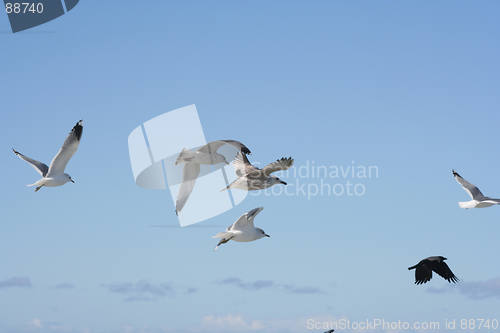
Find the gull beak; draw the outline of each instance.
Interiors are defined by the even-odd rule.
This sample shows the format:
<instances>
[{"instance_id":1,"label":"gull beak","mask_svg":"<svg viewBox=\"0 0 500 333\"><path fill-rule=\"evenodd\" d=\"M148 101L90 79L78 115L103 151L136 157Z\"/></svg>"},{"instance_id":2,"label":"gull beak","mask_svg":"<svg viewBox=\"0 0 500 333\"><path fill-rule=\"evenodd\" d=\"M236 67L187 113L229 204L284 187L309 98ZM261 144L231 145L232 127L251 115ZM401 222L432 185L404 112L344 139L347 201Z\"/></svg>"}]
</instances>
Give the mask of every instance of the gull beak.
<instances>
[{"instance_id":1,"label":"gull beak","mask_svg":"<svg viewBox=\"0 0 500 333\"><path fill-rule=\"evenodd\" d=\"M71 182L74 183L76 183L72 180L71 178Z\"/></svg>"},{"instance_id":2,"label":"gull beak","mask_svg":"<svg viewBox=\"0 0 500 333\"><path fill-rule=\"evenodd\" d=\"M264 236L271 237L269 235L265 234Z\"/></svg>"},{"instance_id":3,"label":"gull beak","mask_svg":"<svg viewBox=\"0 0 500 333\"><path fill-rule=\"evenodd\" d=\"M287 183L283 181L281 181L282 184L287 185Z\"/></svg>"}]
</instances>

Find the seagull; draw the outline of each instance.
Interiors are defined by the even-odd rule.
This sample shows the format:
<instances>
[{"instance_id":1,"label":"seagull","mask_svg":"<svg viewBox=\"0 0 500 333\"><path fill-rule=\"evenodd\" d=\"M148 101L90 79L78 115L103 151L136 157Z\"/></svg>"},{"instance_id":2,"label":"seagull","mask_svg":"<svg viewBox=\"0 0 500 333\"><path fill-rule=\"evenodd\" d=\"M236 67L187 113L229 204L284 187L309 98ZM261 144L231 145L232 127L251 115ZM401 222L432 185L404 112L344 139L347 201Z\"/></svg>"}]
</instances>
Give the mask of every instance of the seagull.
<instances>
[{"instance_id":1,"label":"seagull","mask_svg":"<svg viewBox=\"0 0 500 333\"><path fill-rule=\"evenodd\" d=\"M457 181L471 197L473 200L466 202L460 202L458 203L460 207L465 209L472 208L480 208L489 207L496 204L500 204L500 199L493 199L489 197L485 197L477 187L464 179L456 172L452 170L453 175Z\"/></svg>"},{"instance_id":2,"label":"seagull","mask_svg":"<svg viewBox=\"0 0 500 333\"><path fill-rule=\"evenodd\" d=\"M194 187L197 178L200 172L200 164L209 165L215 165L223 162L229 165L224 155L217 153L217 150L223 145L228 144L240 150L242 153L251 155L251 151L244 145L241 142L233 140L219 140L217 141L213 141L199 148L198 150L194 151L184 148L176 160L175 165L184 164L183 169L183 177L182 182L179 188L176 203L176 213L178 216L187 201Z\"/></svg>"},{"instance_id":3,"label":"seagull","mask_svg":"<svg viewBox=\"0 0 500 333\"><path fill-rule=\"evenodd\" d=\"M267 165L262 169L257 168L251 164L245 155L238 153L233 163L238 178L221 191L231 188L234 188L248 191L255 190L265 189L274 185L279 184L287 185L288 184L277 177L270 174L280 170L287 170L292 166L294 161L291 157L287 158L283 158Z\"/></svg>"},{"instance_id":4,"label":"seagull","mask_svg":"<svg viewBox=\"0 0 500 333\"><path fill-rule=\"evenodd\" d=\"M253 221L255 217L259 212L263 210L263 207L258 207L242 215L235 223L230 226L223 232L221 232L211 238L222 238L216 247L215 247L214 251L222 244L226 244L229 240L233 240L239 242L248 242L256 240L265 237L270 237L263 230L259 228L255 228Z\"/></svg>"},{"instance_id":5,"label":"seagull","mask_svg":"<svg viewBox=\"0 0 500 333\"><path fill-rule=\"evenodd\" d=\"M415 284L419 285L427 282L431 280L433 271L442 277L450 283L452 282L455 283L459 280L453 273L445 262L443 261L448 259L441 256L432 256L422 260L417 264L413 266L408 268L407 270L416 269L415 274Z\"/></svg>"},{"instance_id":6,"label":"seagull","mask_svg":"<svg viewBox=\"0 0 500 333\"><path fill-rule=\"evenodd\" d=\"M35 193L42 187L45 186L50 187L61 186L70 181L74 183L71 177L66 173L64 171L67 164L76 151L79 145L83 130L83 120L80 120L73 128L65 140L61 148L57 154L53 159L49 167L45 164L25 156L14 149L13 150L15 154L23 160L29 163L43 178L33 184L26 186L36 186Z\"/></svg>"}]
</instances>

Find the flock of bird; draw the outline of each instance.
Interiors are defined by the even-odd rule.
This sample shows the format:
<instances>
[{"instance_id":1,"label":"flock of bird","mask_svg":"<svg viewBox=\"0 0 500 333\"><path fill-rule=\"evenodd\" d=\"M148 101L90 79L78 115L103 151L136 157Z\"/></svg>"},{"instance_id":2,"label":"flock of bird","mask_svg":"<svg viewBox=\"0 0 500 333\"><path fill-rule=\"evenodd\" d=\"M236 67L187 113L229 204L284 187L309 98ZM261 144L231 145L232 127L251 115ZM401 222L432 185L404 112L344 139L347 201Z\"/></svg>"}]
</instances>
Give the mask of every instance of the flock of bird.
<instances>
[{"instance_id":1,"label":"flock of bird","mask_svg":"<svg viewBox=\"0 0 500 333\"><path fill-rule=\"evenodd\" d=\"M239 150L233 162L237 179L220 191L221 192L230 188L248 191L265 189L274 185L281 184L286 185L288 184L271 174L281 170L288 170L293 164L294 160L291 158L283 158L267 165L262 169L257 168L250 163L246 155L251 155L251 151L241 142L233 140L217 140L207 144L194 151L183 149L176 160L175 165L183 164L183 177L182 182L179 188L176 203L176 215L180 214L194 188L195 183L200 171L200 164L209 165L214 165L219 163L223 163L229 164L224 156L216 151L225 144L231 145ZM258 213L263 210L263 207L258 207L244 214L234 223L223 232L219 233L212 238L221 238L215 249L231 240L239 242L250 242L265 237L270 237L261 229L254 226L253 220Z\"/></svg>"},{"instance_id":2,"label":"flock of bird","mask_svg":"<svg viewBox=\"0 0 500 333\"><path fill-rule=\"evenodd\" d=\"M231 145L239 150L233 162L237 179L220 191L231 189L236 189L248 191L261 190L279 184L287 185L288 184L271 174L281 170L288 170L293 164L294 160L290 158L282 158L259 169L251 164L246 155L251 155L250 150L240 142L233 140L219 140L208 143L195 151L183 149L176 160L175 165L183 164L183 179L179 188L176 205L176 215L180 214L194 188L195 183L200 171L200 164L213 165L221 163L229 164L224 156L216 151L224 145ZM83 120L79 120L66 138L61 148L52 161L50 166L26 156L13 149L14 153L23 160L28 162L43 178L27 186L36 186L35 193L43 187L52 187L61 186L70 181L74 183L70 175L64 172L67 164L77 150L83 133ZM262 229L254 227L254 219L264 208L258 207L244 214L223 232L212 237L221 239L215 249L231 240L239 242L249 242L265 237L270 237ZM449 282L455 283L459 281L445 262L446 258L442 256L432 256L422 260L417 264L407 269L410 270L415 269L415 284L419 285L431 281L433 271ZM471 197L472 201L464 202L459 202L459 206L464 209L489 207L496 204L500 204L500 200L484 196L478 188L464 179L456 172L452 170L453 175L457 181Z\"/></svg>"},{"instance_id":3,"label":"flock of bird","mask_svg":"<svg viewBox=\"0 0 500 333\"><path fill-rule=\"evenodd\" d=\"M432 256L422 260L417 264L407 269L410 270L415 269L415 284L419 285L428 282L432 277L432 273L433 271L449 282L457 283L459 280L453 273L447 264L443 261L448 259L442 256ZM459 206L464 209L473 208L480 208L489 207L496 204L500 204L500 199L494 199L484 196L478 188L464 179L454 170L451 171L456 180L472 198L472 200L467 202L458 202Z\"/></svg>"}]
</instances>

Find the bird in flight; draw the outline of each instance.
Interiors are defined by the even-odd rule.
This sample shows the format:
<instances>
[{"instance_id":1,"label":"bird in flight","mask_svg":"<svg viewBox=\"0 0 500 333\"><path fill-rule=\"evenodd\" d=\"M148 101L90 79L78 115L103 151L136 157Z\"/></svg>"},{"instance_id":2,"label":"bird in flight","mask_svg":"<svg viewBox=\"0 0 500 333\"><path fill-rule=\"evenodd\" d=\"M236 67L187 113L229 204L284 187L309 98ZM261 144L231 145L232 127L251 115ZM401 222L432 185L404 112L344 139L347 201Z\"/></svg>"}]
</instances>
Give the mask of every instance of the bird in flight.
<instances>
[{"instance_id":1,"label":"bird in flight","mask_svg":"<svg viewBox=\"0 0 500 333\"><path fill-rule=\"evenodd\" d=\"M57 154L53 159L49 167L43 163L30 158L13 149L14 153L23 160L29 163L43 178L33 184L26 186L37 186L35 192L44 186L49 187L61 186L70 181L74 183L70 175L64 172L66 166L69 161L76 152L79 145L83 130L83 120L80 120L73 128L65 140L61 148Z\"/></svg>"},{"instance_id":2,"label":"bird in flight","mask_svg":"<svg viewBox=\"0 0 500 333\"><path fill-rule=\"evenodd\" d=\"M262 229L254 227L254 218L259 212L263 210L263 207L258 207L244 214L234 223L230 226L223 232L221 232L211 238L221 238L220 242L217 245L214 250L215 250L222 244L226 244L229 240L233 240L239 242L248 242L252 241L257 240L264 237L270 237Z\"/></svg>"},{"instance_id":3,"label":"bird in flight","mask_svg":"<svg viewBox=\"0 0 500 333\"><path fill-rule=\"evenodd\" d=\"M471 197L473 200L466 202L460 202L458 203L460 207L465 209L472 208L480 208L489 207L496 204L500 204L500 199L493 199L489 197L484 196L478 188L464 179L456 172L452 170L453 175L457 181Z\"/></svg>"},{"instance_id":4,"label":"bird in flight","mask_svg":"<svg viewBox=\"0 0 500 333\"><path fill-rule=\"evenodd\" d=\"M223 162L229 164L226 160L225 156L216 152L219 148L226 144L230 145L240 150L241 153L246 154L251 154L250 150L244 145L241 142L233 140L220 140L216 141L213 141L199 148L198 150L194 151L184 148L176 160L175 165L184 164L183 169L183 175L182 182L179 188L176 203L176 212L177 216L181 212L194 188L195 183L200 173L200 165L215 165Z\"/></svg>"},{"instance_id":5,"label":"bird in flight","mask_svg":"<svg viewBox=\"0 0 500 333\"><path fill-rule=\"evenodd\" d=\"M244 154L238 153L233 163L238 178L221 191L231 188L234 188L248 191L265 189L274 185L279 184L287 185L288 184L272 174L277 171L284 170L288 170L293 164L294 160L291 158L283 158L267 165L262 170L252 165Z\"/></svg>"},{"instance_id":6,"label":"bird in flight","mask_svg":"<svg viewBox=\"0 0 500 333\"><path fill-rule=\"evenodd\" d=\"M443 261L448 259L442 256L432 256L422 260L417 264L413 266L408 268L408 270L416 269L415 274L415 284L419 285L427 282L432 279L432 270L449 282L455 283L459 280L453 273L446 263Z\"/></svg>"}]
</instances>

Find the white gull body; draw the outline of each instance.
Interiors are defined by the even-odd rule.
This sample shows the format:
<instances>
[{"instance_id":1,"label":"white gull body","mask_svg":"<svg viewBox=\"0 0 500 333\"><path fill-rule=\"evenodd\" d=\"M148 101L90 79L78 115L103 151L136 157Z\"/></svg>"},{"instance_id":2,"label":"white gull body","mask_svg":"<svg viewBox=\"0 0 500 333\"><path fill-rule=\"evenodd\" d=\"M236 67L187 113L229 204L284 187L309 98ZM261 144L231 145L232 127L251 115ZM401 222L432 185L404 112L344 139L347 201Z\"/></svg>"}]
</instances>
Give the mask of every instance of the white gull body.
<instances>
[{"instance_id":1,"label":"white gull body","mask_svg":"<svg viewBox=\"0 0 500 333\"><path fill-rule=\"evenodd\" d=\"M223 232L221 232L211 238L221 238L220 242L217 245L214 250L215 250L222 244L226 244L229 240L233 240L239 242L250 242L265 237L270 237L262 229L254 227L254 218L259 212L263 210L263 207L258 207L242 215L235 223L230 226Z\"/></svg>"},{"instance_id":2,"label":"white gull body","mask_svg":"<svg viewBox=\"0 0 500 333\"><path fill-rule=\"evenodd\" d=\"M250 163L245 155L238 153L233 163L238 178L221 191L225 190L229 188L233 188L248 191L265 189L274 185L279 184L287 185L288 184L272 174L277 171L289 169L293 164L294 160L291 158L283 158L267 165L262 169L257 168Z\"/></svg>"},{"instance_id":3,"label":"white gull body","mask_svg":"<svg viewBox=\"0 0 500 333\"><path fill-rule=\"evenodd\" d=\"M43 163L25 156L14 149L13 150L16 155L31 165L43 178L33 184L26 186L37 186L35 192L44 186L49 187L61 186L70 181L74 183L74 182L68 174L64 172L66 166L69 161L76 152L79 145L83 130L83 122L81 119L73 128L67 137L58 153L53 159L49 167Z\"/></svg>"},{"instance_id":4,"label":"white gull body","mask_svg":"<svg viewBox=\"0 0 500 333\"><path fill-rule=\"evenodd\" d=\"M500 199L495 199L488 197L484 196L478 188L464 179L456 172L452 170L453 175L457 181L471 197L473 200L466 202L458 202L459 206L464 209L473 208L483 208L492 206L496 204L500 204Z\"/></svg>"}]
</instances>

